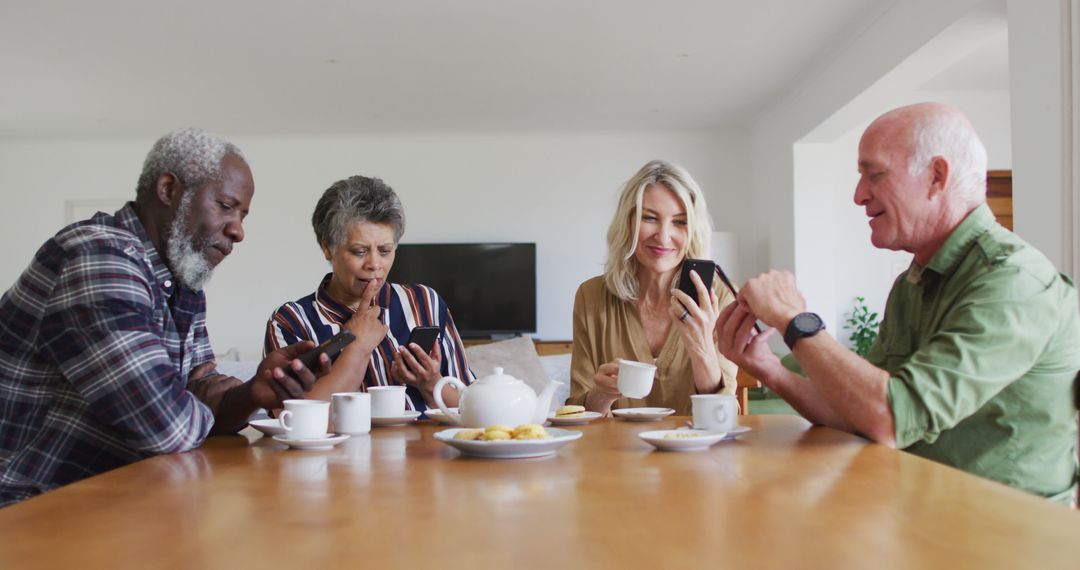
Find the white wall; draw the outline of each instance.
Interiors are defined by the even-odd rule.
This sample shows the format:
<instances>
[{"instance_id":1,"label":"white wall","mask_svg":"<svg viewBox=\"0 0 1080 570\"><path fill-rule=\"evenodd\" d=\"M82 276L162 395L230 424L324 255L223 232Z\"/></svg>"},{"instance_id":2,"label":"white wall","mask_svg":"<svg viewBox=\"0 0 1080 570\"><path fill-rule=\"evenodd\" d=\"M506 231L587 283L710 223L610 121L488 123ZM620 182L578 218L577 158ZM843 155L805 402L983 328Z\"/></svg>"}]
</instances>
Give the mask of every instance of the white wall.
<instances>
[{"instance_id":1,"label":"white wall","mask_svg":"<svg viewBox=\"0 0 1080 570\"><path fill-rule=\"evenodd\" d=\"M265 321L270 312L283 302L309 294L328 267L315 245L309 219L316 200L329 183L356 173L383 177L401 195L407 214L406 242L469 241L535 241L538 245L538 338L570 339L573 295L579 282L600 273L605 254L605 236L619 186L649 159L663 158L684 164L706 190L717 229L744 233L749 222L747 195L750 187L748 136L735 131L720 133L585 133L581 134L378 136L339 138L231 138L244 150L253 168L257 191L245 229L248 237L220 267L208 287L210 336L218 352L237 346L245 359L259 355ZM40 244L62 226L64 199L130 198L143 159L153 140L40 142L0 141L0 186L7 193L8 221L0 229L0 286L6 289L16 279Z\"/></svg>"},{"instance_id":2,"label":"white wall","mask_svg":"<svg viewBox=\"0 0 1080 570\"><path fill-rule=\"evenodd\" d=\"M1065 218L1072 215L1071 208L1064 208L1066 189L1072 182L1067 175L1068 162L1066 138L1072 135L1072 123L1068 121L1064 55L1069 39L1065 28L1064 7L1067 0L1009 0L1007 5L1010 36L1010 83L1014 140L1014 167L1013 179L1015 231L1038 248L1063 271L1077 271L1065 257Z\"/></svg>"}]
</instances>

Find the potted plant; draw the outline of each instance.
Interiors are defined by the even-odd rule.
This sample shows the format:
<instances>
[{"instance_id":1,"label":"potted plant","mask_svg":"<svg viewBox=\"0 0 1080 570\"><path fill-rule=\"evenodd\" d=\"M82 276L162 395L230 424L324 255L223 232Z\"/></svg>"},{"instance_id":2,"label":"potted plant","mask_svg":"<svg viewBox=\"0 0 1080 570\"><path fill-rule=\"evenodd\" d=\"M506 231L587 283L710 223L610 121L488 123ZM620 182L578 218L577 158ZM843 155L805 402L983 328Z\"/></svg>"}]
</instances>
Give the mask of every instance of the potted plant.
<instances>
[{"instance_id":1,"label":"potted plant","mask_svg":"<svg viewBox=\"0 0 1080 570\"><path fill-rule=\"evenodd\" d=\"M866 357L878 333L879 324L877 312L870 312L866 305L864 297L857 296L854 308L844 325L843 329L852 331L849 338L852 350L861 356Z\"/></svg>"}]
</instances>

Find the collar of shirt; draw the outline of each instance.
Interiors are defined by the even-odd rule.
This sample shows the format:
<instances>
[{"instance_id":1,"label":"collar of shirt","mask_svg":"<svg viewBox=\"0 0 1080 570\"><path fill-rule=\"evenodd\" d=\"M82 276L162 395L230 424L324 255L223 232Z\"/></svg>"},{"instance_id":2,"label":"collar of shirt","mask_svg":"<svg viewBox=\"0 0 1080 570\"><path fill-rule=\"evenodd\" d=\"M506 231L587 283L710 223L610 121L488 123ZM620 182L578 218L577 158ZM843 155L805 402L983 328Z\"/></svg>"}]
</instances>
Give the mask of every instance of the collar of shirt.
<instances>
[{"instance_id":1,"label":"collar of shirt","mask_svg":"<svg viewBox=\"0 0 1080 570\"><path fill-rule=\"evenodd\" d=\"M953 231L939 250L933 257L926 268L940 275L945 275L953 272L979 237L987 231L996 222L992 212L985 202L972 211Z\"/></svg>"},{"instance_id":2,"label":"collar of shirt","mask_svg":"<svg viewBox=\"0 0 1080 570\"><path fill-rule=\"evenodd\" d=\"M133 233L142 243L144 256L161 288L167 297L171 297L178 288L171 272L147 234L144 227L135 210L133 202L128 202L125 206L116 212L115 217L117 225Z\"/></svg>"}]
</instances>

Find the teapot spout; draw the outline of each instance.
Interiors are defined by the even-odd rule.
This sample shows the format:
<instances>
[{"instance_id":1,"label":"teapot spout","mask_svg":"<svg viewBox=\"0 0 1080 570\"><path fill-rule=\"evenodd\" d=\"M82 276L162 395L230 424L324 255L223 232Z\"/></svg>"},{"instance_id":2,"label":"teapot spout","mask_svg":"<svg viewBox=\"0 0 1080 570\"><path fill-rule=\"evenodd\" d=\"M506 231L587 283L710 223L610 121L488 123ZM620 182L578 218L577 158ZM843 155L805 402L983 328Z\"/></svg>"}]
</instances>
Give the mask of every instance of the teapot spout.
<instances>
[{"instance_id":1,"label":"teapot spout","mask_svg":"<svg viewBox=\"0 0 1080 570\"><path fill-rule=\"evenodd\" d=\"M551 402L555 392L561 383L549 380L542 391L538 394L537 399L536 409L533 422L538 424L542 424L546 421L551 409Z\"/></svg>"}]
</instances>

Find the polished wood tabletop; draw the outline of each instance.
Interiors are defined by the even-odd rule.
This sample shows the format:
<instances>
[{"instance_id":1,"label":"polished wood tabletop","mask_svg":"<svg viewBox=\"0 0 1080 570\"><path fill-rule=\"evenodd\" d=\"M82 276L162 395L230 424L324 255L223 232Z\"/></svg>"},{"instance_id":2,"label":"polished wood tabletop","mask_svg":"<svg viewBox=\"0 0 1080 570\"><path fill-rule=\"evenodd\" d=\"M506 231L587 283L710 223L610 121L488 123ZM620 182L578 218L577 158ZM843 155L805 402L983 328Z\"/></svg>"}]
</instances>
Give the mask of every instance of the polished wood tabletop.
<instances>
[{"instance_id":1,"label":"polished wood tabletop","mask_svg":"<svg viewBox=\"0 0 1080 570\"><path fill-rule=\"evenodd\" d=\"M326 451L294 451L248 428L239 436L210 438L198 451L151 458L0 510L0 568L28 568L384 568L1076 568L1080 567L1080 514L998 484L790 416L746 416L739 420L752 431L699 452L660 452L638 438L637 432L682 425L685 417L642 424L607 418L578 428L585 435L546 458L502 460L468 458L432 437L445 427L422 422L403 427L379 428Z\"/></svg>"}]
</instances>

